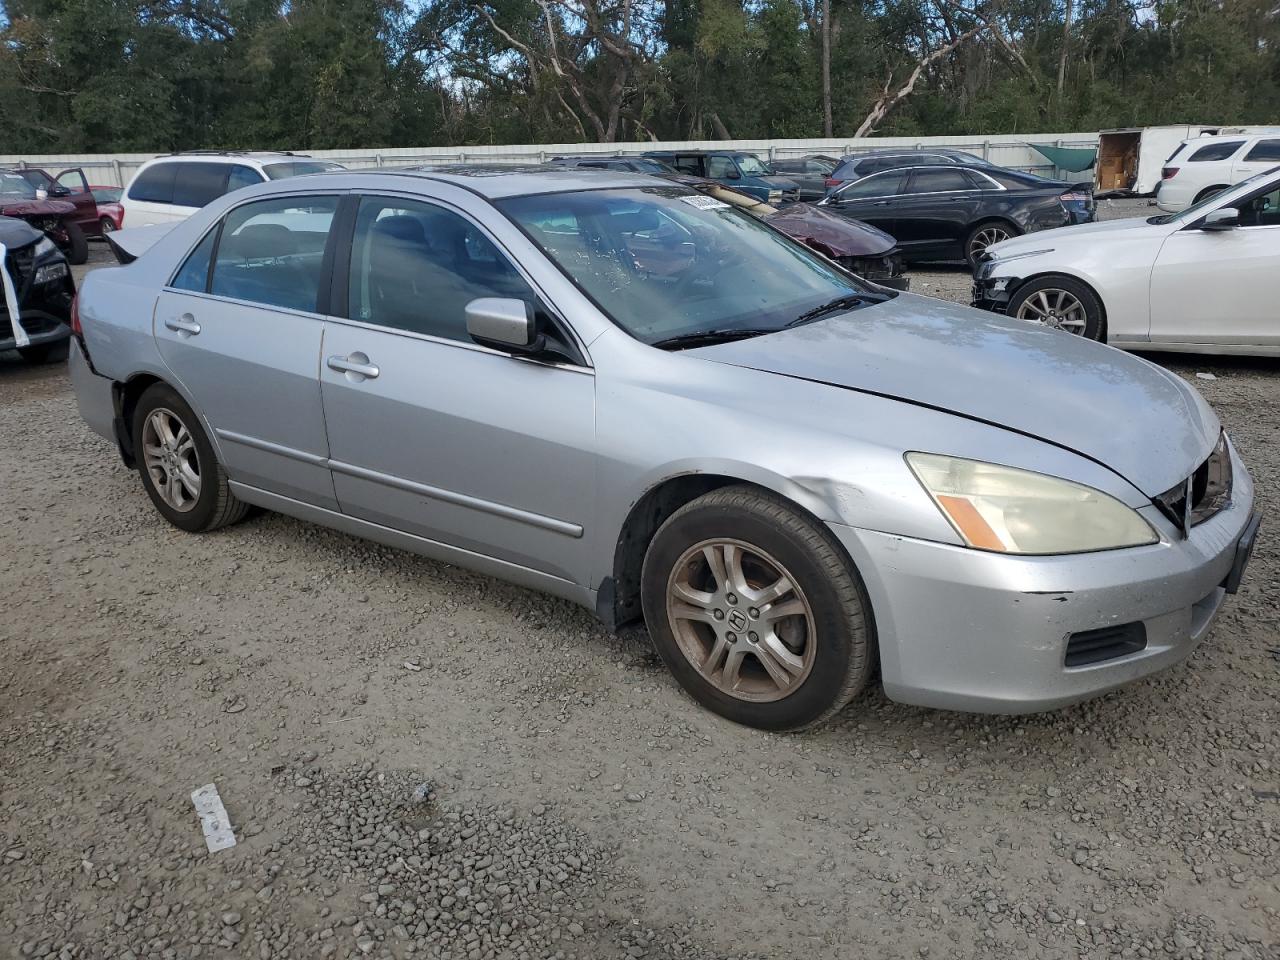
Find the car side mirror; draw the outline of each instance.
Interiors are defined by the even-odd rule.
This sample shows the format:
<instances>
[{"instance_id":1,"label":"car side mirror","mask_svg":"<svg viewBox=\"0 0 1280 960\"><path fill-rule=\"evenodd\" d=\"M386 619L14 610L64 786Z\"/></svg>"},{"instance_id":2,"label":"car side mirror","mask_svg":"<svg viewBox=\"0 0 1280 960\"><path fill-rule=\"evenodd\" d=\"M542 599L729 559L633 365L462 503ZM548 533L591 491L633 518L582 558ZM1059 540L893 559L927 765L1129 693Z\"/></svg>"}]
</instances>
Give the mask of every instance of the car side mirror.
<instances>
[{"instance_id":1,"label":"car side mirror","mask_svg":"<svg viewBox=\"0 0 1280 960\"><path fill-rule=\"evenodd\" d=\"M1235 229L1240 225L1240 215L1238 209L1230 207L1225 207L1212 211L1206 215L1201 225L1202 230L1213 232L1228 231Z\"/></svg>"},{"instance_id":2,"label":"car side mirror","mask_svg":"<svg viewBox=\"0 0 1280 960\"><path fill-rule=\"evenodd\" d=\"M533 306L523 300L511 298L477 298L467 304L464 311L467 331L470 337L480 345L523 355L533 355L545 350L545 337L538 330L537 318Z\"/></svg>"}]
</instances>

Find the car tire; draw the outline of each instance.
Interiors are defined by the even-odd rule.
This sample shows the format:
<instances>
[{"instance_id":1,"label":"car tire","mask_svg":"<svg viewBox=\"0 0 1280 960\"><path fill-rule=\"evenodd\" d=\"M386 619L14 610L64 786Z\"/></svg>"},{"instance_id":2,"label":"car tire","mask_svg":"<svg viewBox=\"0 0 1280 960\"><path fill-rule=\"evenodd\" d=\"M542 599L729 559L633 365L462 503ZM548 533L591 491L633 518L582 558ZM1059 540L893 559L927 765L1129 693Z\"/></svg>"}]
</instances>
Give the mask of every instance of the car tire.
<instances>
[{"instance_id":1,"label":"car tire","mask_svg":"<svg viewBox=\"0 0 1280 960\"><path fill-rule=\"evenodd\" d=\"M231 491L226 473L217 458L199 419L179 394L166 384L158 383L148 388L139 399L133 414L132 436L136 462L144 487L159 512L173 525L189 532L206 532L237 522L246 515L250 506L237 499Z\"/></svg>"},{"instance_id":2,"label":"car tire","mask_svg":"<svg viewBox=\"0 0 1280 960\"><path fill-rule=\"evenodd\" d=\"M101 232L104 236L115 231L116 230L116 226L113 220L107 216L102 216L100 219L100 226Z\"/></svg>"},{"instance_id":3,"label":"car tire","mask_svg":"<svg viewBox=\"0 0 1280 960\"><path fill-rule=\"evenodd\" d=\"M987 246L997 242L1019 236L1024 232L1010 222L1002 220L988 220L976 224L965 237L964 250L965 259L971 270L976 268L979 259Z\"/></svg>"},{"instance_id":4,"label":"car tire","mask_svg":"<svg viewBox=\"0 0 1280 960\"><path fill-rule=\"evenodd\" d=\"M68 357L70 340L68 338L57 342L44 343L18 348L18 352L24 361L33 364L40 364L60 362L65 361Z\"/></svg>"},{"instance_id":5,"label":"car tire","mask_svg":"<svg viewBox=\"0 0 1280 960\"><path fill-rule=\"evenodd\" d=\"M1010 299L1006 311L1009 316L1040 323L1092 340L1106 342L1105 318L1102 304L1095 291L1082 281L1063 275L1047 275L1033 280L1016 289Z\"/></svg>"},{"instance_id":6,"label":"car tire","mask_svg":"<svg viewBox=\"0 0 1280 960\"><path fill-rule=\"evenodd\" d=\"M86 238L82 230L78 224L67 222L65 228L67 239L67 244L63 252L70 265L81 265L87 262L88 256L88 246Z\"/></svg>"},{"instance_id":7,"label":"car tire","mask_svg":"<svg viewBox=\"0 0 1280 960\"><path fill-rule=\"evenodd\" d=\"M657 650L679 683L703 706L736 723L772 731L798 730L819 723L835 714L865 687L876 661L874 627L866 592L859 576L828 531L776 495L750 486L731 486L712 491L677 510L657 531L647 550L642 569L641 596L645 619Z\"/></svg>"},{"instance_id":8,"label":"car tire","mask_svg":"<svg viewBox=\"0 0 1280 960\"><path fill-rule=\"evenodd\" d=\"M1228 189L1227 185L1215 185L1204 189L1197 194L1192 203L1198 203L1211 197Z\"/></svg>"}]
</instances>

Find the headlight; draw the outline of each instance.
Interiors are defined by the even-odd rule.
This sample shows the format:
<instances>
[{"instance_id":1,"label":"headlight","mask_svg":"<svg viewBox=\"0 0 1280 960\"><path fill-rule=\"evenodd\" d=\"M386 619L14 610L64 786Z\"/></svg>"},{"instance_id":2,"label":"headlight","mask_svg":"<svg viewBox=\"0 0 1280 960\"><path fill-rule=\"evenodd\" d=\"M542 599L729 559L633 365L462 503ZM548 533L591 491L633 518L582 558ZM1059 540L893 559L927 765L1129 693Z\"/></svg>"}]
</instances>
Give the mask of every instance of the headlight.
<instances>
[{"instance_id":1,"label":"headlight","mask_svg":"<svg viewBox=\"0 0 1280 960\"><path fill-rule=\"evenodd\" d=\"M47 264L38 268L33 281L34 285L40 285L56 281L66 276L68 272L68 267L65 262L60 261L51 264Z\"/></svg>"},{"instance_id":2,"label":"headlight","mask_svg":"<svg viewBox=\"0 0 1280 960\"><path fill-rule=\"evenodd\" d=\"M57 249L52 240L46 236L40 238L36 244L34 250L34 256L37 258L47 255L53 252Z\"/></svg>"},{"instance_id":3,"label":"headlight","mask_svg":"<svg viewBox=\"0 0 1280 960\"><path fill-rule=\"evenodd\" d=\"M942 455L910 453L905 457L912 471L968 546L978 549L1015 554L1067 554L1152 544L1159 540L1154 530L1136 511L1103 492L1073 482L1020 469Z\"/></svg>"},{"instance_id":4,"label":"headlight","mask_svg":"<svg viewBox=\"0 0 1280 960\"><path fill-rule=\"evenodd\" d=\"M783 193L781 190L769 190L767 195L770 202L776 201L782 199Z\"/></svg>"}]
</instances>

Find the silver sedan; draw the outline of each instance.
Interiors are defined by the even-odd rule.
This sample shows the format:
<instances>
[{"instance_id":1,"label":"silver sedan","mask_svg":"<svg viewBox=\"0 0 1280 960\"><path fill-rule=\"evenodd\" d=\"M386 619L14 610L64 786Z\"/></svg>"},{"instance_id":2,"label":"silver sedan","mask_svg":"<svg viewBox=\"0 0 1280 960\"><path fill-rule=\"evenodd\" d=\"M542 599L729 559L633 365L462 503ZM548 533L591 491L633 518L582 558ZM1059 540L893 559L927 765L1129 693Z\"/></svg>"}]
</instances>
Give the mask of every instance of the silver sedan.
<instances>
[{"instance_id":1,"label":"silver sedan","mask_svg":"<svg viewBox=\"0 0 1280 960\"><path fill-rule=\"evenodd\" d=\"M1237 588L1257 530L1251 478L1212 411L1188 384L1148 362L1059 331L870 285L728 205L660 180L611 172L476 170L320 174L236 191L181 224L113 234L129 266L92 272L80 294L71 367L83 418L116 445L165 519L194 533L237 521L255 504L556 594L592 609L610 627L641 618L675 677L703 705L738 722L775 730L797 729L833 715L878 675L889 698L933 707L998 712L1040 711L1095 695L1180 661L1204 638L1226 595Z\"/></svg>"}]
</instances>

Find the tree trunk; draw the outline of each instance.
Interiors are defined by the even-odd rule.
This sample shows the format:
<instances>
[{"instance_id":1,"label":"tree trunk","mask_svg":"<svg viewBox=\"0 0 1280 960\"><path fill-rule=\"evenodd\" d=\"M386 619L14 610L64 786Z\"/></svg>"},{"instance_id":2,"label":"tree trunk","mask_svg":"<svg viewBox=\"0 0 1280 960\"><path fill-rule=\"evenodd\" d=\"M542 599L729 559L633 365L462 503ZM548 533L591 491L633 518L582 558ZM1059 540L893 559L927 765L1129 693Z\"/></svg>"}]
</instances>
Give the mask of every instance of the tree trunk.
<instances>
[{"instance_id":1,"label":"tree trunk","mask_svg":"<svg viewBox=\"0 0 1280 960\"><path fill-rule=\"evenodd\" d=\"M1066 66L1069 52L1070 35L1073 11L1073 0L1066 0L1063 37L1057 79L1057 95L1061 98L1064 86Z\"/></svg>"},{"instance_id":2,"label":"tree trunk","mask_svg":"<svg viewBox=\"0 0 1280 960\"><path fill-rule=\"evenodd\" d=\"M821 45L821 64L824 135L827 139L833 137L833 116L830 67L831 39L830 11L831 7L830 0L822 0Z\"/></svg>"}]
</instances>

